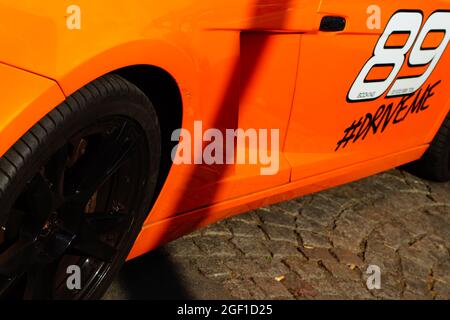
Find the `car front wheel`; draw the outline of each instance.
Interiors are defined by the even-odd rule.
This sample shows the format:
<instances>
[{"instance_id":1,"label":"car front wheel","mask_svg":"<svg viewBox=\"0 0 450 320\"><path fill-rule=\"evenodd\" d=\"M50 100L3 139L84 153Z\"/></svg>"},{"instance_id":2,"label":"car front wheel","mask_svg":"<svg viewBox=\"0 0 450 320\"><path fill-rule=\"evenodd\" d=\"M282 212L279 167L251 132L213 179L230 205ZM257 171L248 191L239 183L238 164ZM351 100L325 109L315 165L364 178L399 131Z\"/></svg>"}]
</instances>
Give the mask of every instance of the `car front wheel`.
<instances>
[{"instance_id":1,"label":"car front wheel","mask_svg":"<svg viewBox=\"0 0 450 320\"><path fill-rule=\"evenodd\" d=\"M27 132L0 160L0 299L95 299L101 297L124 262L141 228L150 208L157 181L161 151L160 131L156 113L150 101L137 87L117 75L106 75L76 92Z\"/></svg>"}]
</instances>

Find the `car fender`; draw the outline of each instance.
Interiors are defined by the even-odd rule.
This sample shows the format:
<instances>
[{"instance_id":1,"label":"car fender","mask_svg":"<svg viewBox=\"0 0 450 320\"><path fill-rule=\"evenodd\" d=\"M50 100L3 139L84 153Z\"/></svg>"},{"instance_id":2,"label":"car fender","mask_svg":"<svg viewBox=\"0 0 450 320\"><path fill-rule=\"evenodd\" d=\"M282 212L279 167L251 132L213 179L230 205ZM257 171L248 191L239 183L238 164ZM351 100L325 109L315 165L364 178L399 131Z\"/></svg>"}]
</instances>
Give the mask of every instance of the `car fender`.
<instances>
[{"instance_id":1,"label":"car fender","mask_svg":"<svg viewBox=\"0 0 450 320\"><path fill-rule=\"evenodd\" d=\"M65 97L61 89L56 81L16 68L4 64L0 64L0 86L1 90L0 99L0 156L2 156L14 143L55 106L64 101Z\"/></svg>"}]
</instances>

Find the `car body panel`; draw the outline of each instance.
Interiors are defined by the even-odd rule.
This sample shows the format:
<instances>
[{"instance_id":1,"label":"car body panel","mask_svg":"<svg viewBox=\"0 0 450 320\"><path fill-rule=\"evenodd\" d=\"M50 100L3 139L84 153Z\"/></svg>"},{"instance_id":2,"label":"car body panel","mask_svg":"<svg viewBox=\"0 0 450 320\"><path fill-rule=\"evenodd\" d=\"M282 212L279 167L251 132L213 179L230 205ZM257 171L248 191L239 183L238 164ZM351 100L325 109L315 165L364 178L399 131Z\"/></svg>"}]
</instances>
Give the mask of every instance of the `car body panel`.
<instances>
[{"instance_id":1,"label":"car body panel","mask_svg":"<svg viewBox=\"0 0 450 320\"><path fill-rule=\"evenodd\" d=\"M255 209L327 189L382 172L422 156L429 146L425 145L377 159L360 163L355 165L336 170L281 186L213 205L169 218L144 226L144 227L129 256L132 259L152 250L163 244L176 239L195 230L206 226L215 222L241 213L248 212Z\"/></svg>"},{"instance_id":2,"label":"car body panel","mask_svg":"<svg viewBox=\"0 0 450 320\"><path fill-rule=\"evenodd\" d=\"M202 120L204 128L232 129L239 128L278 128L281 139L280 170L273 176L259 175L259 166L237 165L185 165L173 166L130 257L134 257L193 230L229 216L263 205L317 191L367 176L421 158L450 108L448 72L450 65L450 53L446 51L425 86L440 82L429 101L430 108L396 126L389 126L383 134L374 135L336 150L336 145L351 122L376 111L385 101L384 97L373 101L349 103L346 96L360 70L371 56L375 46L391 16L398 10L422 10L425 18L437 9L450 10L450 2L445 0L421 1L378 1L382 11L382 26L378 29L367 29L367 9L373 2L366 0L230 0L225 2L205 0L173 0L160 3L131 0L124 2L100 0L94 1L80 0L76 3L81 9L81 30L67 29L68 8L73 1L22 1L0 0L0 71L2 87L10 89L11 78L15 89L0 99L4 107L0 108L0 154L4 153L35 123L72 93L100 76L128 66L149 65L163 69L174 78L180 89L183 106L183 128L194 132L194 121ZM345 30L328 33L318 31L323 16L345 17L347 24ZM414 71L405 68L401 76L413 75Z\"/></svg>"},{"instance_id":3,"label":"car body panel","mask_svg":"<svg viewBox=\"0 0 450 320\"><path fill-rule=\"evenodd\" d=\"M55 106L64 101L65 97L57 83L54 81L23 70L18 69L7 65L0 64L0 87L3 88L0 97L1 114L0 119L0 154L4 154L9 149L11 142L14 143L21 136L25 133L35 124L36 120L41 118L48 113L48 105L51 104Z\"/></svg>"},{"instance_id":4,"label":"car body panel","mask_svg":"<svg viewBox=\"0 0 450 320\"><path fill-rule=\"evenodd\" d=\"M447 104L449 98L450 82L443 81L437 85L433 96L429 101L430 108L423 113L410 115L397 125L389 124L384 132L370 134L356 142L336 151L336 144L344 135L344 130L367 114L375 115L380 106L394 104L394 111L401 98L382 98L362 103L348 103L346 96L361 68L372 55L383 28L372 30L367 28L367 15L352 14L353 10L364 13L373 1L357 1L350 11L348 1L323 1L321 11L348 16L348 26L345 31L333 33L306 34L302 36L296 92L287 139L284 151L293 169L292 176L293 181L370 159L376 158L422 144L430 143L448 111ZM382 4L382 17L385 22L400 9L407 11L421 9L425 21L436 9L449 9L449 1L437 1L429 6L424 6L422 1L404 1L388 2ZM424 86L433 85L442 80L446 70L450 70L450 53L441 58L438 65ZM422 71L412 67L405 66L398 75L402 77L415 75ZM394 39L393 45L402 45L404 39ZM411 104L413 98L405 104ZM328 58L326 53L333 53Z\"/></svg>"}]
</instances>

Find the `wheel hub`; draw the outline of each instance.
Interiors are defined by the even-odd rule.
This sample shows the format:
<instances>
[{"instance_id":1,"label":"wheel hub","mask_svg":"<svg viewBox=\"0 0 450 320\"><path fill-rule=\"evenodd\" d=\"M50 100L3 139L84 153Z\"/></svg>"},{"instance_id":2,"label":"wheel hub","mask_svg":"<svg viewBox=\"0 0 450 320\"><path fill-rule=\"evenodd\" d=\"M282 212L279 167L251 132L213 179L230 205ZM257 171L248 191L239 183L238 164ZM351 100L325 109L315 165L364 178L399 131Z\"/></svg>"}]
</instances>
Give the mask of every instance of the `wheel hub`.
<instances>
[{"instance_id":1,"label":"wheel hub","mask_svg":"<svg viewBox=\"0 0 450 320\"><path fill-rule=\"evenodd\" d=\"M90 287L101 281L116 257L124 239L130 235L130 227L133 223L136 198L140 193L139 187L142 176L147 176L147 147L142 145L142 135L131 120L120 118L105 121L103 125L96 123L95 128L87 128L79 133L51 157L48 163L41 168L26 186L8 216L5 215L4 230L0 230L0 298L7 294L11 286L18 287L16 279L24 279L26 288L32 288L53 286L53 281L41 281L41 276L36 277L36 272L41 273L50 270L51 279L58 281L67 277L66 268L71 265L79 265ZM64 291L64 286L59 283L59 287L45 288L45 295L54 294L58 296L71 295L76 293ZM41 295L33 292L32 296ZM130 188L130 183L136 187ZM25 290L25 297L29 290Z\"/></svg>"}]
</instances>

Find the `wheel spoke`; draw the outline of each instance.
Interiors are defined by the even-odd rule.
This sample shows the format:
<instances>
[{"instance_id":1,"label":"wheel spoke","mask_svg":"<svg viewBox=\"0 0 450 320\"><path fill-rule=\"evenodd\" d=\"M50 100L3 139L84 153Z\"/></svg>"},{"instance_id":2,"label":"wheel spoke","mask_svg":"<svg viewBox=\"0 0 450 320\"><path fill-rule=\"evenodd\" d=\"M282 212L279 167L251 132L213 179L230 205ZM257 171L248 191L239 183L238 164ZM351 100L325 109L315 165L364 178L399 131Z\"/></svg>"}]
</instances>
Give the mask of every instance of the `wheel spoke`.
<instances>
[{"instance_id":1,"label":"wheel spoke","mask_svg":"<svg viewBox=\"0 0 450 320\"><path fill-rule=\"evenodd\" d=\"M83 218L84 212L84 208L85 204L75 201L78 199L73 199L63 204L63 205L59 210L59 215L64 224L65 230L74 234L77 233Z\"/></svg>"},{"instance_id":2,"label":"wheel spoke","mask_svg":"<svg viewBox=\"0 0 450 320\"><path fill-rule=\"evenodd\" d=\"M71 245L76 236L71 232L60 228L49 236L41 245L41 253L39 256L39 261L42 263L49 263L58 259L64 254Z\"/></svg>"},{"instance_id":3,"label":"wheel spoke","mask_svg":"<svg viewBox=\"0 0 450 320\"><path fill-rule=\"evenodd\" d=\"M0 247L3 244L6 239L7 235L6 237L6 227L0 227Z\"/></svg>"},{"instance_id":4,"label":"wheel spoke","mask_svg":"<svg viewBox=\"0 0 450 320\"><path fill-rule=\"evenodd\" d=\"M14 287L17 283L22 277L19 276L11 278L0 276L0 299L1 299L7 296L14 288Z\"/></svg>"},{"instance_id":5,"label":"wheel spoke","mask_svg":"<svg viewBox=\"0 0 450 320\"><path fill-rule=\"evenodd\" d=\"M115 130L107 140L102 142L97 148L88 149L86 155L79 160L74 166L71 172L70 178L68 182L72 190L72 194L75 194L76 202L86 204L89 200L94 192L110 177L125 163L129 156L135 148L140 138L136 131L129 123L125 123L120 129Z\"/></svg>"},{"instance_id":6,"label":"wheel spoke","mask_svg":"<svg viewBox=\"0 0 450 320\"><path fill-rule=\"evenodd\" d=\"M94 258L101 261L107 262L111 262L116 254L116 249L111 246L100 239L99 235L88 225L84 223L77 238L75 240L73 244L72 250L74 253Z\"/></svg>"},{"instance_id":7,"label":"wheel spoke","mask_svg":"<svg viewBox=\"0 0 450 320\"><path fill-rule=\"evenodd\" d=\"M3 252L0 256L0 274L6 277L10 277L24 272L29 265L37 255L37 251L35 241L21 238L15 243Z\"/></svg>"},{"instance_id":8,"label":"wheel spoke","mask_svg":"<svg viewBox=\"0 0 450 320\"><path fill-rule=\"evenodd\" d=\"M91 214L87 214L85 218L86 222L93 230L99 234L105 234L110 232L114 232L122 230L126 230L132 223L133 219L132 215L121 213L93 213Z\"/></svg>"},{"instance_id":9,"label":"wheel spoke","mask_svg":"<svg viewBox=\"0 0 450 320\"><path fill-rule=\"evenodd\" d=\"M27 281L24 296L24 300L50 300L52 296L54 278L57 267L57 263L53 263L49 265L35 265L28 271L27 276Z\"/></svg>"},{"instance_id":10,"label":"wheel spoke","mask_svg":"<svg viewBox=\"0 0 450 320\"><path fill-rule=\"evenodd\" d=\"M2 235L3 233L4 240L17 238L23 225L23 222L27 215L24 211L16 209L12 209L9 216L10 218L4 230L0 230L0 244L2 243L1 238L2 240Z\"/></svg>"},{"instance_id":11,"label":"wheel spoke","mask_svg":"<svg viewBox=\"0 0 450 320\"><path fill-rule=\"evenodd\" d=\"M47 167L47 174L49 179L53 184L53 188L58 196L62 197L64 193L64 189L65 171L67 164L69 156L68 151L68 146L66 145L57 152L52 158L49 163Z\"/></svg>"},{"instance_id":12,"label":"wheel spoke","mask_svg":"<svg viewBox=\"0 0 450 320\"><path fill-rule=\"evenodd\" d=\"M45 179L39 172L35 177L30 183L29 188L26 192L25 197L27 205L30 210L30 223L34 225L35 228L40 229L48 218L50 214L54 209L55 201L55 196L51 189L50 182Z\"/></svg>"}]
</instances>

